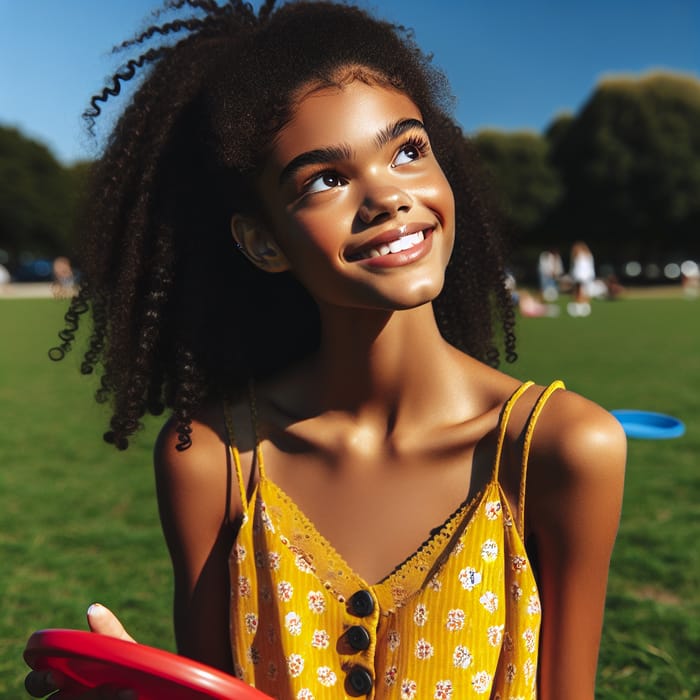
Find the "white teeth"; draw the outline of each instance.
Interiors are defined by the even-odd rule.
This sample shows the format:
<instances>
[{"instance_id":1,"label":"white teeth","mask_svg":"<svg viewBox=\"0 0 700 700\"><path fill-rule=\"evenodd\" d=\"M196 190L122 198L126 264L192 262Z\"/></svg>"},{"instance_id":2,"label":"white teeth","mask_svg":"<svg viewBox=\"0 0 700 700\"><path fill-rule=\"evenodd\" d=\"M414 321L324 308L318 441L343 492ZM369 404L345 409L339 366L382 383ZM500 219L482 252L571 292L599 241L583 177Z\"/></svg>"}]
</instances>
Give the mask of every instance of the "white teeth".
<instances>
[{"instance_id":1,"label":"white teeth","mask_svg":"<svg viewBox=\"0 0 700 700\"><path fill-rule=\"evenodd\" d=\"M419 231L415 233L408 234L386 244L385 243L358 254L352 257L358 260L383 256L408 250L423 241L425 237L423 231Z\"/></svg>"}]
</instances>

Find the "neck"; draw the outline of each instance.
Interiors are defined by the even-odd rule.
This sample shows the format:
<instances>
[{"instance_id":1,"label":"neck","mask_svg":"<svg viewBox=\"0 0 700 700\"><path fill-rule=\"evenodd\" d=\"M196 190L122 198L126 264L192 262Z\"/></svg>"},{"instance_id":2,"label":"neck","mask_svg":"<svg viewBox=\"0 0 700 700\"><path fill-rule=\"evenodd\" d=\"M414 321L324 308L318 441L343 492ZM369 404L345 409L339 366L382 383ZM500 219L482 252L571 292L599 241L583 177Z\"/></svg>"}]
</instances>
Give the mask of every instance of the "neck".
<instances>
[{"instance_id":1,"label":"neck","mask_svg":"<svg viewBox=\"0 0 700 700\"><path fill-rule=\"evenodd\" d=\"M358 414L368 412L397 416L403 406L418 406L425 402L428 395L439 395L441 388L448 388L450 370L453 366L455 351L442 337L438 329L431 303L413 309L389 312L373 312L351 309L321 309L322 337L317 364L317 396L323 410L344 410Z\"/></svg>"}]
</instances>

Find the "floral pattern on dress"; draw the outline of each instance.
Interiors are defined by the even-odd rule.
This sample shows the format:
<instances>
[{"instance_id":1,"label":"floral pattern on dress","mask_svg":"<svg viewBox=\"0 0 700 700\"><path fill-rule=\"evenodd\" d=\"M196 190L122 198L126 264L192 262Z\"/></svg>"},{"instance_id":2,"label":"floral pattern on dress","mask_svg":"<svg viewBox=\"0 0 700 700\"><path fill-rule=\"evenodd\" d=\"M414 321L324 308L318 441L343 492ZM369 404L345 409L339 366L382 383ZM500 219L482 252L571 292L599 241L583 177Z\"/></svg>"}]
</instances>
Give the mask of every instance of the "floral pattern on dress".
<instances>
[{"instance_id":1,"label":"floral pattern on dress","mask_svg":"<svg viewBox=\"0 0 700 700\"><path fill-rule=\"evenodd\" d=\"M476 693L480 694L484 694L490 690L491 680L490 674L486 671L480 671L473 676L471 682L472 686Z\"/></svg>"},{"instance_id":2,"label":"floral pattern on dress","mask_svg":"<svg viewBox=\"0 0 700 700\"><path fill-rule=\"evenodd\" d=\"M301 571L305 573L313 573L315 569L300 553L295 556L295 566Z\"/></svg>"},{"instance_id":3,"label":"floral pattern on dress","mask_svg":"<svg viewBox=\"0 0 700 700\"><path fill-rule=\"evenodd\" d=\"M504 625L496 625L490 626L487 630L487 638L490 645L494 647L500 646L502 641Z\"/></svg>"},{"instance_id":4,"label":"floral pattern on dress","mask_svg":"<svg viewBox=\"0 0 700 700\"><path fill-rule=\"evenodd\" d=\"M440 592L442 588L442 582L437 576L433 576L428 582L428 587L432 590L436 592Z\"/></svg>"},{"instance_id":5,"label":"floral pattern on dress","mask_svg":"<svg viewBox=\"0 0 700 700\"><path fill-rule=\"evenodd\" d=\"M536 642L536 635L532 629L526 629L523 633L522 637L525 642L525 646L528 652L534 653Z\"/></svg>"},{"instance_id":6,"label":"floral pattern on dress","mask_svg":"<svg viewBox=\"0 0 700 700\"><path fill-rule=\"evenodd\" d=\"M294 653L289 655L286 660L288 673L293 678L299 676L302 672L304 668L304 658L299 654Z\"/></svg>"},{"instance_id":7,"label":"floral pattern on dress","mask_svg":"<svg viewBox=\"0 0 700 700\"><path fill-rule=\"evenodd\" d=\"M421 627L426 624L428 617L428 612L427 608L424 604L420 603L415 606L413 618L415 625Z\"/></svg>"},{"instance_id":8,"label":"floral pattern on dress","mask_svg":"<svg viewBox=\"0 0 700 700\"><path fill-rule=\"evenodd\" d=\"M460 571L458 578L462 586L466 590L471 591L478 585L481 583L482 577L481 573L471 567L466 567Z\"/></svg>"},{"instance_id":9,"label":"floral pattern on dress","mask_svg":"<svg viewBox=\"0 0 700 700\"><path fill-rule=\"evenodd\" d=\"M497 543L493 540L489 539L484 542L481 548L481 555L482 559L486 562L492 562L496 560L498 556L498 547Z\"/></svg>"},{"instance_id":10,"label":"floral pattern on dress","mask_svg":"<svg viewBox=\"0 0 700 700\"><path fill-rule=\"evenodd\" d=\"M537 615L541 613L541 609L539 597L536 593L529 596L527 610L528 614L533 615Z\"/></svg>"},{"instance_id":11,"label":"floral pattern on dress","mask_svg":"<svg viewBox=\"0 0 700 700\"><path fill-rule=\"evenodd\" d=\"M432 657L434 653L434 649L432 644L425 639L421 638L416 642L415 649L415 657L420 660L424 660L428 659Z\"/></svg>"},{"instance_id":12,"label":"floral pattern on dress","mask_svg":"<svg viewBox=\"0 0 700 700\"><path fill-rule=\"evenodd\" d=\"M498 596L491 591L486 591L479 599L479 601L486 610L491 613L495 613L498 608Z\"/></svg>"},{"instance_id":13,"label":"floral pattern on dress","mask_svg":"<svg viewBox=\"0 0 700 700\"><path fill-rule=\"evenodd\" d=\"M460 609L452 609L448 611L446 624L446 628L450 631L454 632L463 629L466 617L464 610Z\"/></svg>"},{"instance_id":14,"label":"floral pattern on dress","mask_svg":"<svg viewBox=\"0 0 700 700\"><path fill-rule=\"evenodd\" d=\"M240 576L238 579L238 593L241 598L246 598L250 596L252 591L250 580L244 576Z\"/></svg>"},{"instance_id":15,"label":"floral pattern on dress","mask_svg":"<svg viewBox=\"0 0 700 700\"><path fill-rule=\"evenodd\" d=\"M511 563L513 570L517 572L521 572L527 569L527 560L524 556L520 555L515 555L511 557Z\"/></svg>"},{"instance_id":16,"label":"floral pattern on dress","mask_svg":"<svg viewBox=\"0 0 700 700\"><path fill-rule=\"evenodd\" d=\"M294 505L263 478L259 483L254 507L256 515L240 531L229 558L232 606L231 614L233 663L239 677L273 697L301 700L319 700L343 695L350 669L364 666L372 676L374 700L534 700L541 605L531 568L509 505L497 483L488 484L473 505L465 506L463 522L460 514L384 580L372 586L365 583L331 550L318 549L320 539L310 523L297 518ZM369 648L357 653L338 643L350 626L361 625L371 634ZM370 591L376 610L364 616L355 613L350 599L360 588Z\"/></svg>"},{"instance_id":17,"label":"floral pattern on dress","mask_svg":"<svg viewBox=\"0 0 700 700\"><path fill-rule=\"evenodd\" d=\"M323 630L314 630L311 641L311 646L316 649L327 649L330 643L330 636L327 631Z\"/></svg>"},{"instance_id":18,"label":"floral pattern on dress","mask_svg":"<svg viewBox=\"0 0 700 700\"><path fill-rule=\"evenodd\" d=\"M289 612L285 617L285 627L289 634L293 636L297 636L301 635L302 629L302 620L300 616L295 612Z\"/></svg>"},{"instance_id":19,"label":"floral pattern on dress","mask_svg":"<svg viewBox=\"0 0 700 700\"><path fill-rule=\"evenodd\" d=\"M490 501L485 504L484 509L485 514L488 520L496 520L500 516L502 507L500 501Z\"/></svg>"},{"instance_id":20,"label":"floral pattern on dress","mask_svg":"<svg viewBox=\"0 0 700 700\"><path fill-rule=\"evenodd\" d=\"M309 591L307 598L308 606L309 610L317 614L321 614L325 612L326 606L325 596L323 592L319 591Z\"/></svg>"},{"instance_id":21,"label":"floral pattern on dress","mask_svg":"<svg viewBox=\"0 0 700 700\"><path fill-rule=\"evenodd\" d=\"M292 584L287 581L282 581L278 583L277 590L277 595L279 600L283 602L288 602L291 600L293 593L293 588Z\"/></svg>"},{"instance_id":22,"label":"floral pattern on dress","mask_svg":"<svg viewBox=\"0 0 700 700\"><path fill-rule=\"evenodd\" d=\"M404 679L401 684L401 700L415 700L417 691L417 685L415 681L408 679Z\"/></svg>"},{"instance_id":23,"label":"floral pattern on dress","mask_svg":"<svg viewBox=\"0 0 700 700\"><path fill-rule=\"evenodd\" d=\"M326 666L322 666L317 669L317 677L318 681L322 686L326 687L330 687L334 686L337 682L337 676L330 667Z\"/></svg>"},{"instance_id":24,"label":"floral pattern on dress","mask_svg":"<svg viewBox=\"0 0 700 700\"><path fill-rule=\"evenodd\" d=\"M433 696L435 700L451 700L453 691L452 681L448 680L441 680L436 683L435 688L434 696Z\"/></svg>"},{"instance_id":25,"label":"floral pattern on dress","mask_svg":"<svg viewBox=\"0 0 700 700\"><path fill-rule=\"evenodd\" d=\"M257 631L258 625L258 616L254 613L246 613L244 617L246 630L249 634L253 634Z\"/></svg>"},{"instance_id":26,"label":"floral pattern on dress","mask_svg":"<svg viewBox=\"0 0 700 700\"><path fill-rule=\"evenodd\" d=\"M455 668L465 669L471 666L473 659L472 655L468 648L459 644L454 650L453 655L453 664Z\"/></svg>"}]
</instances>

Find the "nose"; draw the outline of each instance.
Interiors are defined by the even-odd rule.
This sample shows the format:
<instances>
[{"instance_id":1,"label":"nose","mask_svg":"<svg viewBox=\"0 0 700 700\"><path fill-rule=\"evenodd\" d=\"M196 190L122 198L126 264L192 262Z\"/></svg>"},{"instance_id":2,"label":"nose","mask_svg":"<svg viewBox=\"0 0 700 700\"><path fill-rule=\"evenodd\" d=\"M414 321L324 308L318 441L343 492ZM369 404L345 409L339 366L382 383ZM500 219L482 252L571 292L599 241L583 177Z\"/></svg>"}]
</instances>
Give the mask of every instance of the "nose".
<instances>
[{"instance_id":1,"label":"nose","mask_svg":"<svg viewBox=\"0 0 700 700\"><path fill-rule=\"evenodd\" d=\"M411 196L404 190L394 186L377 185L367 191L358 212L360 220L366 224L392 218L400 211L409 212L413 204Z\"/></svg>"}]
</instances>

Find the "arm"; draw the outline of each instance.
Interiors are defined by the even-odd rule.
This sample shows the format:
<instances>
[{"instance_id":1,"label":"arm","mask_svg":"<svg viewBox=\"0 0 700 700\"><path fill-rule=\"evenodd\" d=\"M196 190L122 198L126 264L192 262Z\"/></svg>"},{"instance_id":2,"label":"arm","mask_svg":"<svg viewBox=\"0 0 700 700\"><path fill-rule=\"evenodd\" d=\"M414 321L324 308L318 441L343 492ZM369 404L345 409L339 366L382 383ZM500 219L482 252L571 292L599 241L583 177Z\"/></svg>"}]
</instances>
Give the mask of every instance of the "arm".
<instances>
[{"instance_id":1,"label":"arm","mask_svg":"<svg viewBox=\"0 0 700 700\"><path fill-rule=\"evenodd\" d=\"M241 506L236 487L231 488L233 475L221 429L212 429L208 423L193 421L193 443L191 448L183 452L176 451L177 437L172 422L166 423L158 438L154 456L158 502L162 525L173 563L175 582L174 618L178 651L182 654L230 673L232 669L229 635L229 607L228 556L236 531L233 524L238 522ZM88 621L91 631L133 641L116 617L105 607L95 603L88 609ZM30 695L39 698L60 689L66 679L57 671L32 671L26 676L25 685ZM121 698L125 691L108 685L80 694L81 700L105 700L109 698Z\"/></svg>"},{"instance_id":2,"label":"arm","mask_svg":"<svg viewBox=\"0 0 700 700\"><path fill-rule=\"evenodd\" d=\"M157 441L154 458L158 501L161 521L174 568L174 620L178 653L231 673L232 669L229 634L229 588L228 557L235 535L241 508L233 467L229 462L227 446L221 429L213 428L209 422L193 421L192 446L181 452L176 450L177 434L171 421L165 425Z\"/></svg>"},{"instance_id":3,"label":"arm","mask_svg":"<svg viewBox=\"0 0 700 700\"><path fill-rule=\"evenodd\" d=\"M543 616L540 658L539 697L543 700L593 700L609 564L620 518L626 453L626 440L620 424L601 408L572 393L557 392L545 409L535 434L530 461L526 511L528 527L537 544Z\"/></svg>"}]
</instances>

